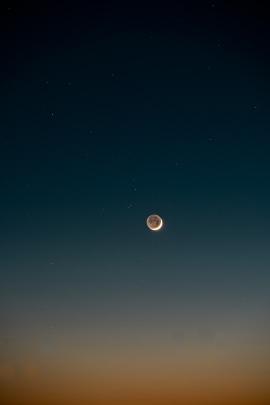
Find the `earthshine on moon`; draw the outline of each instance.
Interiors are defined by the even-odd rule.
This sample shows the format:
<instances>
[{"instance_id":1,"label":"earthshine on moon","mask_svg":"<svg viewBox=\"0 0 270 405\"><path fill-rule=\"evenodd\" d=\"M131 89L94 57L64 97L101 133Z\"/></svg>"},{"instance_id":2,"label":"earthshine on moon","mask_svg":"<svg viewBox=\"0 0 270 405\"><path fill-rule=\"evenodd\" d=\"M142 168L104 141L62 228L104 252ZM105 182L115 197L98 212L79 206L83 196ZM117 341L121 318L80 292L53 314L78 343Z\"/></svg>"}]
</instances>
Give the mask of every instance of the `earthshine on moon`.
<instances>
[{"instance_id":1,"label":"earthshine on moon","mask_svg":"<svg viewBox=\"0 0 270 405\"><path fill-rule=\"evenodd\" d=\"M163 225L163 221L161 217L160 216L156 214L149 215L146 222L149 229L153 231L157 231L161 229Z\"/></svg>"}]
</instances>

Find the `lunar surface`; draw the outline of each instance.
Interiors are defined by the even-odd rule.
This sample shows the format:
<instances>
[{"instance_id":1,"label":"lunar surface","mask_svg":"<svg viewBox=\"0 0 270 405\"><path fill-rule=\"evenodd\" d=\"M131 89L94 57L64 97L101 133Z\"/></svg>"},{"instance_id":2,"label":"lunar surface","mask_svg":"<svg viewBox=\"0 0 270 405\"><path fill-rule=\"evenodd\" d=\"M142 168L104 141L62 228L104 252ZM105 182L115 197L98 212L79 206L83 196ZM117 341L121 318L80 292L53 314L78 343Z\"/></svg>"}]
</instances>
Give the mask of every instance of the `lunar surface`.
<instances>
[{"instance_id":1,"label":"lunar surface","mask_svg":"<svg viewBox=\"0 0 270 405\"><path fill-rule=\"evenodd\" d=\"M156 214L153 214L148 217L146 222L149 229L153 231L157 231L161 229L163 225L163 221L161 217L160 216Z\"/></svg>"}]
</instances>

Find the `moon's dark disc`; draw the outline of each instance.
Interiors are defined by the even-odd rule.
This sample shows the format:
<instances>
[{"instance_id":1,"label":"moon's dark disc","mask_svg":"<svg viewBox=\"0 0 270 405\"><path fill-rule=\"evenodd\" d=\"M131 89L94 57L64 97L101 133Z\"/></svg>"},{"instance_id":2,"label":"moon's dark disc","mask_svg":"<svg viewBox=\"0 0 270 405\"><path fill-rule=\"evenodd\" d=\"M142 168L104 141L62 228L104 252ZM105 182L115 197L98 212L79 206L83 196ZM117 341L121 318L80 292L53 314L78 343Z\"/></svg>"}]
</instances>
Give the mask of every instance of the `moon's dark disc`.
<instances>
[{"instance_id":1,"label":"moon's dark disc","mask_svg":"<svg viewBox=\"0 0 270 405\"><path fill-rule=\"evenodd\" d=\"M163 221L161 217L160 216L156 214L149 215L146 222L149 229L153 231L157 231L161 229L163 225Z\"/></svg>"}]
</instances>

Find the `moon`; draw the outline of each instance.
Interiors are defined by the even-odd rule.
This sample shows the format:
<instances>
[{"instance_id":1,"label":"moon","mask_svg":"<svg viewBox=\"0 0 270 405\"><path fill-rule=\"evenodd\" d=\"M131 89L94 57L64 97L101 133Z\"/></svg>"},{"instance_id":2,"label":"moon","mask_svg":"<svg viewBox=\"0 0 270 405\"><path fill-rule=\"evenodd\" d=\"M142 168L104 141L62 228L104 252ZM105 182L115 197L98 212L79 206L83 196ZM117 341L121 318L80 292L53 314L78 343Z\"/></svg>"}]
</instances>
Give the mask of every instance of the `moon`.
<instances>
[{"instance_id":1,"label":"moon","mask_svg":"<svg viewBox=\"0 0 270 405\"><path fill-rule=\"evenodd\" d=\"M146 223L149 229L153 231L159 231L163 226L163 222L162 218L158 215L157 214L153 214L147 217Z\"/></svg>"}]
</instances>

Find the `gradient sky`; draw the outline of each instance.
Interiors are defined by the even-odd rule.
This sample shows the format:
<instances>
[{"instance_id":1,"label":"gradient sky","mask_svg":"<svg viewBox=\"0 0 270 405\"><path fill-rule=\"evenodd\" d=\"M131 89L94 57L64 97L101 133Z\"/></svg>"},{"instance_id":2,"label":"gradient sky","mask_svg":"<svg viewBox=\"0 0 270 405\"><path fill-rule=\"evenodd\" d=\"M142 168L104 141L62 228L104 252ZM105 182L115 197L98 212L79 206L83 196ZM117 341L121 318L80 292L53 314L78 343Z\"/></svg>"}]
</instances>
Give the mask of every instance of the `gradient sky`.
<instances>
[{"instance_id":1,"label":"gradient sky","mask_svg":"<svg viewBox=\"0 0 270 405\"><path fill-rule=\"evenodd\" d=\"M2 50L0 148L0 388L5 405L54 404L162 404L239 403L266 404L270 397L270 305L269 245L270 211L270 142L269 15L261 5L235 2L233 7L225 1L182 1L175 5L156 3L154 7L106 2L91 2L87 5L79 1L71 6L17 6L11 3L1 7ZM150 213L158 213L165 220L162 231L154 233L147 229L145 221Z\"/></svg>"}]
</instances>

